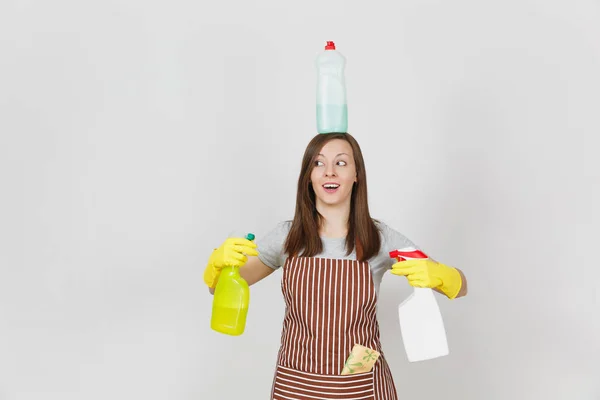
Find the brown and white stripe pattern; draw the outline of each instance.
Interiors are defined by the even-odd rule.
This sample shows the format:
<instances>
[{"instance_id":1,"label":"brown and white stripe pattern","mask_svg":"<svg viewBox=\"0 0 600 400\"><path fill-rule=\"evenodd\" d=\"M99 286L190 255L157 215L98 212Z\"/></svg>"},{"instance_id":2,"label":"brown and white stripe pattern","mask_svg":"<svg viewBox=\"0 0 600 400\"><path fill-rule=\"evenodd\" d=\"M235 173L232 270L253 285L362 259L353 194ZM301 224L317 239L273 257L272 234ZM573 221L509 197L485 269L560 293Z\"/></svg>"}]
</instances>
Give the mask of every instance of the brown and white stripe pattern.
<instances>
[{"instance_id":1,"label":"brown and white stripe pattern","mask_svg":"<svg viewBox=\"0 0 600 400\"><path fill-rule=\"evenodd\" d=\"M329 400L374 400L373 372L349 375L324 375L307 373L278 365L276 373L274 387L273 399L298 400L312 399Z\"/></svg>"},{"instance_id":2,"label":"brown and white stripe pattern","mask_svg":"<svg viewBox=\"0 0 600 400\"><path fill-rule=\"evenodd\" d=\"M331 399L352 399L397 400L396 393L390 371L382 354L370 373L340 376L345 361L356 343L381 352L378 324L376 318L376 295L368 263L349 260L300 257L290 257L283 267L282 289L286 305L286 309L276 374L273 386L272 399L294 400Z\"/></svg>"}]
</instances>

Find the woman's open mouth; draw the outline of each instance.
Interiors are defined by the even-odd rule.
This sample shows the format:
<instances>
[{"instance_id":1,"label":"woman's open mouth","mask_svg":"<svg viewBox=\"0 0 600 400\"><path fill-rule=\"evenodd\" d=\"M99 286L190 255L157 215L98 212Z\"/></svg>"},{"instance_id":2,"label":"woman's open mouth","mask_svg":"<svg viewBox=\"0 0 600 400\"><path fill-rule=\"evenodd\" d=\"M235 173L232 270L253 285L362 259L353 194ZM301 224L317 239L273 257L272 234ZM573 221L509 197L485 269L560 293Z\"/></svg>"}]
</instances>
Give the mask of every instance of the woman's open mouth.
<instances>
[{"instance_id":1,"label":"woman's open mouth","mask_svg":"<svg viewBox=\"0 0 600 400\"><path fill-rule=\"evenodd\" d=\"M338 189L340 186L339 184L335 183L327 183L323 185L322 185L324 189L327 193L335 193Z\"/></svg>"}]
</instances>

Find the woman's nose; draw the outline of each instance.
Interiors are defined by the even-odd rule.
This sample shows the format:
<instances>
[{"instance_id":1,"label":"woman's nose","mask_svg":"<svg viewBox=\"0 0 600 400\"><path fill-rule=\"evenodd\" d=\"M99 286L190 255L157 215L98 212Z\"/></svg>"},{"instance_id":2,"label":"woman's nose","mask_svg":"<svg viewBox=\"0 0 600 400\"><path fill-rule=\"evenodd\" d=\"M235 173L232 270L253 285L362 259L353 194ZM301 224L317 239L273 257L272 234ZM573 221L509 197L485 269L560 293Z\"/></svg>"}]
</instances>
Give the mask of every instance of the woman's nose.
<instances>
[{"instance_id":1,"label":"woman's nose","mask_svg":"<svg viewBox=\"0 0 600 400\"><path fill-rule=\"evenodd\" d=\"M329 177L330 176L335 176L335 171L333 167L331 166L327 166L325 170L325 176Z\"/></svg>"}]
</instances>

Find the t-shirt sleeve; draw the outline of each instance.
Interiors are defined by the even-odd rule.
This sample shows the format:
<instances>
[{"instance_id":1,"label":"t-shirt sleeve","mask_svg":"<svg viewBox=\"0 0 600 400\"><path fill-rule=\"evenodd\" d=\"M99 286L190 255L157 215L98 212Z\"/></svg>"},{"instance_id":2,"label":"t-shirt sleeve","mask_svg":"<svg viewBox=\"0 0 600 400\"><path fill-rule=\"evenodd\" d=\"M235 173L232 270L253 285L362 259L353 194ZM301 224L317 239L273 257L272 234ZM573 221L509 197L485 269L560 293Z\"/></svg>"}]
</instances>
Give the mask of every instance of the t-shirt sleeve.
<instances>
[{"instance_id":1,"label":"t-shirt sleeve","mask_svg":"<svg viewBox=\"0 0 600 400\"><path fill-rule=\"evenodd\" d=\"M265 235L256 239L257 249L259 254L258 257L264 264L273 269L277 269L283 265L285 257L284 256L284 244L291 226L291 221L279 222L271 231L270 231Z\"/></svg>"},{"instance_id":2,"label":"t-shirt sleeve","mask_svg":"<svg viewBox=\"0 0 600 400\"><path fill-rule=\"evenodd\" d=\"M381 251L385 252L386 262L386 266L389 270L395 262L397 261L389 257L389 251L410 247L421 250L418 246L405 236L401 233L381 222L382 244Z\"/></svg>"}]
</instances>

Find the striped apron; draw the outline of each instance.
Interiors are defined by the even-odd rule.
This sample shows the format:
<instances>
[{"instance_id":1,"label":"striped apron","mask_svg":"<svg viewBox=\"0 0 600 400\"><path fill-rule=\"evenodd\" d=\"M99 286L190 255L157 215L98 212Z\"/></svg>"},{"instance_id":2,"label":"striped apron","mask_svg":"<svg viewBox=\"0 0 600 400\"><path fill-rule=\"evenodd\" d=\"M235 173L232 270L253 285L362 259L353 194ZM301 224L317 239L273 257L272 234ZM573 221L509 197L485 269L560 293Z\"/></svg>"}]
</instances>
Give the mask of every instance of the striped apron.
<instances>
[{"instance_id":1,"label":"striped apron","mask_svg":"<svg viewBox=\"0 0 600 400\"><path fill-rule=\"evenodd\" d=\"M282 291L286 305L281 342L271 394L271 400L398 400L391 373L381 350L379 328L376 316L376 305L377 297L368 262L308 257L289 257L283 266ZM379 351L381 355L370 372L347 375L339 375L355 343Z\"/></svg>"}]
</instances>

